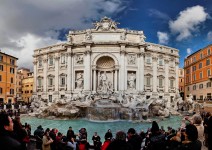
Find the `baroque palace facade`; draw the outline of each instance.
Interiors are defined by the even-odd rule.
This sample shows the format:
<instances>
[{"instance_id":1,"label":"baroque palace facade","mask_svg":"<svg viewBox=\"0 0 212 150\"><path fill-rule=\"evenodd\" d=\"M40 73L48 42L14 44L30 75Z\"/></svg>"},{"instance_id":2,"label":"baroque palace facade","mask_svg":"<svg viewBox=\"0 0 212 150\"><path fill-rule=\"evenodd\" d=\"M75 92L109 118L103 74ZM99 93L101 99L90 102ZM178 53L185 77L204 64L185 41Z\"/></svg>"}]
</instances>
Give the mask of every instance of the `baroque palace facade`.
<instances>
[{"instance_id":1,"label":"baroque palace facade","mask_svg":"<svg viewBox=\"0 0 212 150\"><path fill-rule=\"evenodd\" d=\"M148 99L150 97L171 99L176 97L179 87L178 78L179 52L177 49L161 45L145 42L145 36L143 31L137 31L117 28L117 23L109 18L105 17L98 22L94 23L94 29L90 29L78 31L69 31L67 38L67 42L34 50L34 81L33 94L34 98L43 99L50 103L64 98L72 100L81 94L88 93L100 93L104 96L108 93L139 94Z\"/></svg>"},{"instance_id":2,"label":"baroque palace facade","mask_svg":"<svg viewBox=\"0 0 212 150\"><path fill-rule=\"evenodd\" d=\"M212 58L212 45L209 45L205 47L188 56L187 57L184 61L184 69L185 73L184 77L185 81L185 98L187 95L187 98L190 94L192 95L194 100L201 100L212 99L212 87L211 83L212 75L212 62L211 64Z\"/></svg>"}]
</instances>

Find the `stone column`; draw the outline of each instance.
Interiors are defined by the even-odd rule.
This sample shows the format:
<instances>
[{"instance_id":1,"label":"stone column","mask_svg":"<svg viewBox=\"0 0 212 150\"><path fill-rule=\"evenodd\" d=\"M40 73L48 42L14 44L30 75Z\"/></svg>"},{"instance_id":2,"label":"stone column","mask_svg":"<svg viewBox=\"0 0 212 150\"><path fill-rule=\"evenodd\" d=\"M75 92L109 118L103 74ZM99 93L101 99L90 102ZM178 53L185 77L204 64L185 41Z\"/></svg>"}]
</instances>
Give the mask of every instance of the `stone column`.
<instances>
[{"instance_id":1,"label":"stone column","mask_svg":"<svg viewBox=\"0 0 212 150\"><path fill-rule=\"evenodd\" d=\"M169 60L167 59L164 60L165 64L165 93L168 93L169 85Z\"/></svg>"},{"instance_id":2,"label":"stone column","mask_svg":"<svg viewBox=\"0 0 212 150\"><path fill-rule=\"evenodd\" d=\"M37 62L35 59L33 62L34 66L32 67L34 67L33 72L33 79L34 77L33 81L34 79L33 88L33 93L37 93L37 81L38 83L37 78Z\"/></svg>"},{"instance_id":3,"label":"stone column","mask_svg":"<svg viewBox=\"0 0 212 150\"><path fill-rule=\"evenodd\" d=\"M142 46L140 49L139 59L140 57L139 68L139 78L140 76L139 81L139 86L140 84L139 88L139 91L142 92L144 91L144 49Z\"/></svg>"},{"instance_id":4,"label":"stone column","mask_svg":"<svg viewBox=\"0 0 212 150\"><path fill-rule=\"evenodd\" d=\"M124 91L125 89L125 82L127 82L125 79L125 74L126 76L125 71L125 64L124 66L125 62L125 45L121 45L120 56L120 64L119 79L119 89L120 91Z\"/></svg>"},{"instance_id":5,"label":"stone column","mask_svg":"<svg viewBox=\"0 0 212 150\"><path fill-rule=\"evenodd\" d=\"M56 54L55 59L55 92L58 92L59 90L59 60L60 56L59 58L58 54Z\"/></svg>"},{"instance_id":6,"label":"stone column","mask_svg":"<svg viewBox=\"0 0 212 150\"><path fill-rule=\"evenodd\" d=\"M114 77L115 81L114 86L114 90L117 91L117 83L118 79L117 76L118 78L117 73L118 75L117 70L115 67L115 73Z\"/></svg>"},{"instance_id":7,"label":"stone column","mask_svg":"<svg viewBox=\"0 0 212 150\"><path fill-rule=\"evenodd\" d=\"M96 68L94 68L93 71L93 91L97 92L96 91Z\"/></svg>"},{"instance_id":8,"label":"stone column","mask_svg":"<svg viewBox=\"0 0 212 150\"><path fill-rule=\"evenodd\" d=\"M75 86L75 78L74 65L74 55L75 54L71 55L71 64L73 64L69 67L71 67L71 74L72 72L71 76L72 74L71 79L71 91L73 91Z\"/></svg>"},{"instance_id":9,"label":"stone column","mask_svg":"<svg viewBox=\"0 0 212 150\"><path fill-rule=\"evenodd\" d=\"M157 95L157 57L155 56L152 57L153 63L153 95Z\"/></svg>"},{"instance_id":10,"label":"stone column","mask_svg":"<svg viewBox=\"0 0 212 150\"><path fill-rule=\"evenodd\" d=\"M46 95L47 87L47 75L48 63L47 54L43 60L43 65L44 65L43 69L44 67L43 72L43 91Z\"/></svg>"},{"instance_id":11,"label":"stone column","mask_svg":"<svg viewBox=\"0 0 212 150\"><path fill-rule=\"evenodd\" d=\"M72 71L72 61L71 63L72 50L73 49L69 48L68 48L67 52L68 50L67 55L67 91L70 92L71 90L72 80L70 80L74 77L71 75Z\"/></svg>"},{"instance_id":12,"label":"stone column","mask_svg":"<svg viewBox=\"0 0 212 150\"><path fill-rule=\"evenodd\" d=\"M84 70L84 90L86 91L90 91L91 89L91 83L90 85L91 81L91 61L90 63L91 59L90 57L91 51L90 45L86 45L85 59L84 62L85 69Z\"/></svg>"},{"instance_id":13,"label":"stone column","mask_svg":"<svg viewBox=\"0 0 212 150\"><path fill-rule=\"evenodd\" d=\"M175 69L176 75L175 79L176 77L175 81L176 93L179 93L179 76L178 72L179 68L179 61L176 61L175 64ZM191 77L191 79L192 79L192 78Z\"/></svg>"}]
</instances>

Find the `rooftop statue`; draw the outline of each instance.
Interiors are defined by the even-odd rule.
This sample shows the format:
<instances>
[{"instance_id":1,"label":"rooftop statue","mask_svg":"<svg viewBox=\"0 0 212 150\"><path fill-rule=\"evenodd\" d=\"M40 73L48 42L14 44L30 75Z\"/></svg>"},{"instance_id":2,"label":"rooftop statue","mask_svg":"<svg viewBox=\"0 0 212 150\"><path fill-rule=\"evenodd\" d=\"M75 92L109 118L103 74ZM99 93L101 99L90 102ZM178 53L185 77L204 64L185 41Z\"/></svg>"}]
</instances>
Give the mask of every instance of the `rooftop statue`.
<instances>
[{"instance_id":1,"label":"rooftop statue","mask_svg":"<svg viewBox=\"0 0 212 150\"><path fill-rule=\"evenodd\" d=\"M95 26L95 30L97 31L102 30L106 31L111 30L116 30L117 29L117 25L120 23L112 21L113 20L107 17L105 17L101 19L100 22L97 22L97 21L94 23L92 24Z\"/></svg>"}]
</instances>

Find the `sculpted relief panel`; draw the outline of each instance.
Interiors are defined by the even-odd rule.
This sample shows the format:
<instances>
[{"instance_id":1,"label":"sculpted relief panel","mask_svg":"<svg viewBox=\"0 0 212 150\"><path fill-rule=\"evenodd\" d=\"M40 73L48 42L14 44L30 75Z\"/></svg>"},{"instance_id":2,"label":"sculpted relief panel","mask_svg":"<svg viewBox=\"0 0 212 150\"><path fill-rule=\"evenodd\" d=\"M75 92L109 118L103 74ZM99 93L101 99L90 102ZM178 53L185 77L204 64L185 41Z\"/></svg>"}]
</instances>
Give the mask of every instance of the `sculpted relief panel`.
<instances>
[{"instance_id":1,"label":"sculpted relief panel","mask_svg":"<svg viewBox=\"0 0 212 150\"><path fill-rule=\"evenodd\" d=\"M75 64L78 65L82 65L84 61L83 56L83 54L78 54L77 56L76 54L75 60Z\"/></svg>"},{"instance_id":2,"label":"sculpted relief panel","mask_svg":"<svg viewBox=\"0 0 212 150\"><path fill-rule=\"evenodd\" d=\"M127 62L128 60L128 65L136 65L136 55L128 55Z\"/></svg>"}]
</instances>

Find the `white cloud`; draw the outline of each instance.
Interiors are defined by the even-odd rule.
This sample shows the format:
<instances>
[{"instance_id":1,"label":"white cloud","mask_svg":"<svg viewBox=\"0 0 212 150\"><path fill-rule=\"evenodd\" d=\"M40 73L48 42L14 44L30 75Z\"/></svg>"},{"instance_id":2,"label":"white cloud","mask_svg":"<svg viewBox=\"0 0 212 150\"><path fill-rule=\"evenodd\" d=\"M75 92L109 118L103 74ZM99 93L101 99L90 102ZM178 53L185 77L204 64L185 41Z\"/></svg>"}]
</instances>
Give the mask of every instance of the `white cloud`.
<instances>
[{"instance_id":1,"label":"white cloud","mask_svg":"<svg viewBox=\"0 0 212 150\"><path fill-rule=\"evenodd\" d=\"M121 0L58 0L19 0L21 1L13 0L7 0L0 4L0 36L0 44L0 48L8 54L12 55L13 54L19 58L19 67L24 67L28 66L28 61L22 60L22 58L29 60L30 57L32 59L33 50L41 46L45 46L53 44L58 41L59 31L63 29L75 29L79 30L91 27L94 20L99 20L100 17L113 15L121 11L125 8L126 3Z\"/></svg>"},{"instance_id":2,"label":"white cloud","mask_svg":"<svg viewBox=\"0 0 212 150\"><path fill-rule=\"evenodd\" d=\"M168 15L158 10L154 9L150 9L148 10L149 16L152 16L160 19L161 22L161 19L165 21L169 20L170 18Z\"/></svg>"},{"instance_id":3,"label":"white cloud","mask_svg":"<svg viewBox=\"0 0 212 150\"><path fill-rule=\"evenodd\" d=\"M207 39L212 42L212 31L209 31L207 35Z\"/></svg>"},{"instance_id":4,"label":"white cloud","mask_svg":"<svg viewBox=\"0 0 212 150\"><path fill-rule=\"evenodd\" d=\"M162 44L168 44L169 38L168 34L167 33L158 31L157 34L158 40L159 38L159 43Z\"/></svg>"},{"instance_id":5,"label":"white cloud","mask_svg":"<svg viewBox=\"0 0 212 150\"><path fill-rule=\"evenodd\" d=\"M191 48L187 48L187 56L191 54L192 52Z\"/></svg>"},{"instance_id":6,"label":"white cloud","mask_svg":"<svg viewBox=\"0 0 212 150\"><path fill-rule=\"evenodd\" d=\"M178 18L174 21L170 21L169 24L169 28L170 28L172 33L178 34L177 39L179 41L180 41L189 37L193 35L191 34L196 31L198 31L200 24L206 21L207 17L209 17L209 15L206 11L205 13L204 7L198 5L196 6L187 8L186 10L180 12Z\"/></svg>"}]
</instances>

